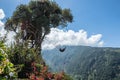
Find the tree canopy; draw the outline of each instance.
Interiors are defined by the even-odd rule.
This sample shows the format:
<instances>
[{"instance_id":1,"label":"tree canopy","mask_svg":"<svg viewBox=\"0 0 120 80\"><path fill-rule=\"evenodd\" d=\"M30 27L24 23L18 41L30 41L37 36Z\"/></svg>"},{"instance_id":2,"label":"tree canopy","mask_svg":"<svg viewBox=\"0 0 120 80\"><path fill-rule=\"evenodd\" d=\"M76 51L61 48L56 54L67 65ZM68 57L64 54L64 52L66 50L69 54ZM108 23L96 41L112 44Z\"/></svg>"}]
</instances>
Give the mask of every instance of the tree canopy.
<instances>
[{"instance_id":1,"label":"tree canopy","mask_svg":"<svg viewBox=\"0 0 120 80\"><path fill-rule=\"evenodd\" d=\"M43 40L48 33L50 33L50 28L55 28L59 26L61 26L66 27L69 22L70 24L73 20L73 17L70 11L70 9L62 9L57 3L53 1L46 0L44 1L30 1L29 4L22 4L18 6L17 7L15 11L14 11L12 16L11 17L7 19L5 26L5 29L11 31L13 31L17 33L18 30L21 34L23 40L32 40L32 47L40 47L39 49L41 49L41 44Z\"/></svg>"}]
</instances>

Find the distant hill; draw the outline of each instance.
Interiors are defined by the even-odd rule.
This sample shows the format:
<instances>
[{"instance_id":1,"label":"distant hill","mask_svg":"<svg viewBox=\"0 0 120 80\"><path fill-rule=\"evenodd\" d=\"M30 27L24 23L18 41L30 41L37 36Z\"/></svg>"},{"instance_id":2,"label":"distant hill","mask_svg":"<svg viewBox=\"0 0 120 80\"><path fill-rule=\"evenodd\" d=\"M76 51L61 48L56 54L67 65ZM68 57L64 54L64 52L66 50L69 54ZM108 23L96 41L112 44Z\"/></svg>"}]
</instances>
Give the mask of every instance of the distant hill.
<instances>
[{"instance_id":1,"label":"distant hill","mask_svg":"<svg viewBox=\"0 0 120 80\"><path fill-rule=\"evenodd\" d=\"M59 49L59 47L51 50L44 50L42 53L43 57L48 65L49 65L51 71L57 72L62 71L64 71L69 74L73 76L74 78L74 80L120 80L120 49L118 48L101 48L97 47L81 46L67 46L65 51L64 52L60 52Z\"/></svg>"}]
</instances>

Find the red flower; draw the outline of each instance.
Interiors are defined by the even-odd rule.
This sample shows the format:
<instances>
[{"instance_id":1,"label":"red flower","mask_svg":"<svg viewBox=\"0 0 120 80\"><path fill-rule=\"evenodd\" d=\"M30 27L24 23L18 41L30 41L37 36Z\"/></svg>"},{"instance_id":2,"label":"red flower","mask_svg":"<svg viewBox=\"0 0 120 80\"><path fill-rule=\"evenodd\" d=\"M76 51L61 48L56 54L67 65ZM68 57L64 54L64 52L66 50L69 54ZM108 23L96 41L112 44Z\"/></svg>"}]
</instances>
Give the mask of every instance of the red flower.
<instances>
[{"instance_id":1,"label":"red flower","mask_svg":"<svg viewBox=\"0 0 120 80\"><path fill-rule=\"evenodd\" d=\"M47 72L47 76L50 80L51 78L52 80L53 74L49 72L48 74Z\"/></svg>"}]
</instances>

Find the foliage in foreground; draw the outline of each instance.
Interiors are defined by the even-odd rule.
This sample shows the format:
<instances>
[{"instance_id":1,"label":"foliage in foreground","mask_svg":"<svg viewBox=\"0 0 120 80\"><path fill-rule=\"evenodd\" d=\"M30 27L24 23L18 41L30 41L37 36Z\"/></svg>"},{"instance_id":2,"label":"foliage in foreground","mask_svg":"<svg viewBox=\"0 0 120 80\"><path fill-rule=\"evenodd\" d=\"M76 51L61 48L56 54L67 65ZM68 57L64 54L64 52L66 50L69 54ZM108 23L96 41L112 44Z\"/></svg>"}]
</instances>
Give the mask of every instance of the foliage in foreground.
<instances>
[{"instance_id":1,"label":"foliage in foreground","mask_svg":"<svg viewBox=\"0 0 120 80\"><path fill-rule=\"evenodd\" d=\"M5 46L4 43L5 42L0 41L0 80L3 79L1 80L6 79L10 79L15 78L16 75L14 65L9 61L8 56L6 53L6 51L7 51Z\"/></svg>"},{"instance_id":2,"label":"foliage in foreground","mask_svg":"<svg viewBox=\"0 0 120 80\"><path fill-rule=\"evenodd\" d=\"M59 80L72 80L72 78L71 78L63 72L59 73L52 73L48 71L48 67L44 64L46 63L42 64L44 63L37 63L39 62L38 59L38 57L37 59L34 51L34 50L30 48L25 48L25 45L24 47L22 46L21 48L21 45L17 46L19 45L15 46L14 44L14 47L6 48L4 44L4 42L0 42L0 80L2 79L3 80L8 80L6 79L12 80L13 78L19 79L23 79L36 80L52 80L50 79ZM18 77L19 78L17 78L16 74L17 74L18 74ZM41 61L43 61L42 58ZM10 62L9 60L10 58ZM21 66L22 65L24 66ZM14 68L15 67L17 68ZM19 69L20 68L22 69Z\"/></svg>"},{"instance_id":3,"label":"foliage in foreground","mask_svg":"<svg viewBox=\"0 0 120 80\"><path fill-rule=\"evenodd\" d=\"M34 62L41 64L45 63L44 62L41 56L39 55L37 55L37 53L34 48L28 48L28 45L22 44L23 43L19 44L15 44L13 45L9 48L8 49L7 53L10 60L17 68L18 69L19 69L18 73L18 77L21 78L27 78L28 76L26 75L32 72L32 68L31 63Z\"/></svg>"},{"instance_id":4,"label":"foliage in foreground","mask_svg":"<svg viewBox=\"0 0 120 80\"><path fill-rule=\"evenodd\" d=\"M34 62L31 64L33 68L33 72L29 74L28 75L30 80L53 80L51 79L56 80L71 80L73 79L69 77L71 76L66 75L64 72L56 73L52 73L48 71L48 67L44 65L39 65L39 66L38 68L38 64L37 64Z\"/></svg>"}]
</instances>

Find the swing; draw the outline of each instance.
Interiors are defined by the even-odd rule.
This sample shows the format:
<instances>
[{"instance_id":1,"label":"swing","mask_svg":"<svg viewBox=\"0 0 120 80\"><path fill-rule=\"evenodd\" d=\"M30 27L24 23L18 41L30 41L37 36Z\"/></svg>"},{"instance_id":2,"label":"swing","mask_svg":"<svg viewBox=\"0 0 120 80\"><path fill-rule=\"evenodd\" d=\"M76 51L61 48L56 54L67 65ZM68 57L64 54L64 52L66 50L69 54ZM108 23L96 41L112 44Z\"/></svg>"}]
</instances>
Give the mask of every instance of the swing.
<instances>
[{"instance_id":1,"label":"swing","mask_svg":"<svg viewBox=\"0 0 120 80\"><path fill-rule=\"evenodd\" d=\"M65 51L67 47L65 46L62 47L64 48L60 47L59 50L60 52L64 52ZM66 26L65 32L66 31L68 31Z\"/></svg>"},{"instance_id":2,"label":"swing","mask_svg":"<svg viewBox=\"0 0 120 80\"><path fill-rule=\"evenodd\" d=\"M59 48L60 53L61 52L64 52L66 50L66 46L63 48Z\"/></svg>"}]
</instances>

